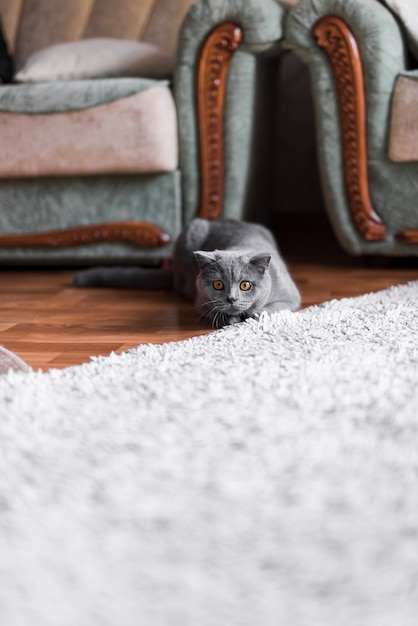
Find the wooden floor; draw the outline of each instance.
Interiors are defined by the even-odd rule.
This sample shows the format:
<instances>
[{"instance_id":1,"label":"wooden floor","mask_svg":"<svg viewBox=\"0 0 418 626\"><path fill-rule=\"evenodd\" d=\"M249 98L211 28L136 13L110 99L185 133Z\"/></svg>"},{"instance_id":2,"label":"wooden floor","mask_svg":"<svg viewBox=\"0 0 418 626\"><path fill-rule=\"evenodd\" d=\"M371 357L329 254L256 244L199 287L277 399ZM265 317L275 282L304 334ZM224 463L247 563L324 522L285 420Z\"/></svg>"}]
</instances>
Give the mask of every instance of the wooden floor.
<instances>
[{"instance_id":1,"label":"wooden floor","mask_svg":"<svg viewBox=\"0 0 418 626\"><path fill-rule=\"evenodd\" d=\"M106 289L80 289L72 286L73 269L18 269L2 268L0 272L0 344L17 354L33 367L45 370L87 362L92 355L107 355L112 351L119 352L143 343L157 343L180 340L212 331L196 319L192 305L170 292L146 292ZM337 298L354 296L418 279L418 264L416 260L395 261L391 267L371 267L363 259L353 258L344 253L336 241L325 219L315 219L315 226L299 217L297 222L283 221L277 228L277 237L292 274L301 290L304 307Z\"/></svg>"}]
</instances>

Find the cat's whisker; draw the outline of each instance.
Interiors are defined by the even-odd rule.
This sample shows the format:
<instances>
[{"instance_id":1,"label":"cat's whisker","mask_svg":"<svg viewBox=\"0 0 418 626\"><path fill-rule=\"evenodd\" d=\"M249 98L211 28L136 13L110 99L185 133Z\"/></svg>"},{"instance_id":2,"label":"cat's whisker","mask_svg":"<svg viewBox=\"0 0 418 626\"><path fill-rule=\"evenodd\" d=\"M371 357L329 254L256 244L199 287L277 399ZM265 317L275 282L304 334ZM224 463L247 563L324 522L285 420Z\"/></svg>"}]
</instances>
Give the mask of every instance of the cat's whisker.
<instances>
[{"instance_id":1,"label":"cat's whisker","mask_svg":"<svg viewBox=\"0 0 418 626\"><path fill-rule=\"evenodd\" d=\"M213 328L216 328L216 321L219 314L219 312L214 305L210 310L206 311L203 315L205 316L207 321L210 323Z\"/></svg>"},{"instance_id":2,"label":"cat's whisker","mask_svg":"<svg viewBox=\"0 0 418 626\"><path fill-rule=\"evenodd\" d=\"M202 309L206 307L210 307L211 305L215 305L217 304L217 300L208 300L210 301L206 301L196 306L197 309ZM213 309L215 309L215 306L213 306Z\"/></svg>"},{"instance_id":3,"label":"cat's whisker","mask_svg":"<svg viewBox=\"0 0 418 626\"><path fill-rule=\"evenodd\" d=\"M219 315L219 311L215 309L211 312L212 314L212 327L215 328L217 327L217 320Z\"/></svg>"},{"instance_id":4,"label":"cat's whisker","mask_svg":"<svg viewBox=\"0 0 418 626\"><path fill-rule=\"evenodd\" d=\"M219 310L217 310L214 317L213 322L213 326L216 328L220 328L224 326L228 323L228 316L223 311Z\"/></svg>"},{"instance_id":5,"label":"cat's whisker","mask_svg":"<svg viewBox=\"0 0 418 626\"><path fill-rule=\"evenodd\" d=\"M210 320L207 314L201 313L199 314L198 312L198 317L197 315L198 320L203 322L205 326L211 326Z\"/></svg>"},{"instance_id":6,"label":"cat's whisker","mask_svg":"<svg viewBox=\"0 0 418 626\"><path fill-rule=\"evenodd\" d=\"M196 307L196 311L198 315L198 319L203 321L209 326L215 327L214 319L216 318L218 312L215 306L217 302L215 299L211 301L206 301L197 306Z\"/></svg>"},{"instance_id":7,"label":"cat's whisker","mask_svg":"<svg viewBox=\"0 0 418 626\"><path fill-rule=\"evenodd\" d=\"M219 328L220 326L218 322L222 315L222 314L219 310L217 311L216 312L213 321L213 327L215 328Z\"/></svg>"}]
</instances>

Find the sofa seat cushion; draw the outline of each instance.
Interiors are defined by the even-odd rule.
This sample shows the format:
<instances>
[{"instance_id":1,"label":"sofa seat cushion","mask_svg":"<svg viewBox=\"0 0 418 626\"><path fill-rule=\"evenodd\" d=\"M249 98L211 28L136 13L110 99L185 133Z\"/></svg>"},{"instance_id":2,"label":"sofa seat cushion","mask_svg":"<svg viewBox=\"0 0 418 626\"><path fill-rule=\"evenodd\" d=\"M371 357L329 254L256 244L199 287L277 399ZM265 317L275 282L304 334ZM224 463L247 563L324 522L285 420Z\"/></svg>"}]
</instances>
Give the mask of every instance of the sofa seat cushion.
<instances>
[{"instance_id":1,"label":"sofa seat cushion","mask_svg":"<svg viewBox=\"0 0 418 626\"><path fill-rule=\"evenodd\" d=\"M0 265L8 264L49 263L69 264L80 263L94 264L111 262L140 263L171 256L173 244L181 229L181 175L179 169L168 173L148 175L126 175L79 177L64 177L13 179L0 179L1 210L0 215L0 233L9 235L30 234L114 222L141 221L158 226L171 237L172 243L161 247L144 248L130 243L114 243L106 242L85 244L73 246L54 246L46 249L41 246L22 246L12 247L0 246Z\"/></svg>"},{"instance_id":2,"label":"sofa seat cushion","mask_svg":"<svg viewBox=\"0 0 418 626\"><path fill-rule=\"evenodd\" d=\"M388 153L391 160L397 162L414 161L418 161L418 71L412 71L398 77L396 81L392 98L392 105L389 136L389 146Z\"/></svg>"},{"instance_id":3,"label":"sofa seat cushion","mask_svg":"<svg viewBox=\"0 0 418 626\"><path fill-rule=\"evenodd\" d=\"M171 91L166 84L153 81L145 88L130 92L128 86L112 89L108 81L72 81L68 83L62 83L64 92L68 94L68 101L55 83L50 91L43 85L25 85L0 88L0 134L2 138L2 158L0 162L0 178L18 178L46 176L64 176L125 173L152 173L172 171L177 168L177 130L176 111ZM70 88L76 83L83 83L78 90ZM26 112L27 107L34 112Z\"/></svg>"}]
</instances>

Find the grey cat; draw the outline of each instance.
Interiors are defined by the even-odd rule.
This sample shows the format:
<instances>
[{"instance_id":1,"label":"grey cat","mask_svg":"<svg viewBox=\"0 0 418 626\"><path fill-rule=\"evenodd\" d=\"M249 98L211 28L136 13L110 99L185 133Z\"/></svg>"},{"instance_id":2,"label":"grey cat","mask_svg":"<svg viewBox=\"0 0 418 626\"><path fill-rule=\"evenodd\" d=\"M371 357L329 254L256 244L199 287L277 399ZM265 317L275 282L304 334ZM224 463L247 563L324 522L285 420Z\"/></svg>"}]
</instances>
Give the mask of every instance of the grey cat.
<instances>
[{"instance_id":1,"label":"grey cat","mask_svg":"<svg viewBox=\"0 0 418 626\"><path fill-rule=\"evenodd\" d=\"M237 323L258 315L263 311L272 312L285 309L296 310L300 305L300 295L281 257L273 236L270 231L261 225L229 219L213 221L197 218L190 222L176 241L173 257L173 269L115 268L100 267L78 272L73 282L78 286L107 286L144 289L173 289L194 303L198 313L211 322L214 327Z\"/></svg>"}]
</instances>

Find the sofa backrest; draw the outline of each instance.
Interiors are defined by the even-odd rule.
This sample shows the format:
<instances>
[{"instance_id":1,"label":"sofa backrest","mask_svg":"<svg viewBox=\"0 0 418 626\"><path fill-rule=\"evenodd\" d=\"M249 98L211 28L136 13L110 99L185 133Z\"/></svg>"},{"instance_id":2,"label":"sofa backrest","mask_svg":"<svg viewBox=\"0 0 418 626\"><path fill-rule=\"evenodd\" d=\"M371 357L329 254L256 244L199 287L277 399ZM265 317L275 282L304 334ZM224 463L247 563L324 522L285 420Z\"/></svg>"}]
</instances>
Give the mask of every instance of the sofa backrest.
<instances>
[{"instance_id":1,"label":"sofa backrest","mask_svg":"<svg viewBox=\"0 0 418 626\"><path fill-rule=\"evenodd\" d=\"M15 60L15 65L18 70L32 53L53 44L79 40L84 38L101 37L140 40L155 44L167 53L174 56L178 32L182 21L189 7L193 4L194 0L0 0L0 14L6 38Z\"/></svg>"}]
</instances>

